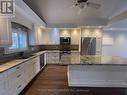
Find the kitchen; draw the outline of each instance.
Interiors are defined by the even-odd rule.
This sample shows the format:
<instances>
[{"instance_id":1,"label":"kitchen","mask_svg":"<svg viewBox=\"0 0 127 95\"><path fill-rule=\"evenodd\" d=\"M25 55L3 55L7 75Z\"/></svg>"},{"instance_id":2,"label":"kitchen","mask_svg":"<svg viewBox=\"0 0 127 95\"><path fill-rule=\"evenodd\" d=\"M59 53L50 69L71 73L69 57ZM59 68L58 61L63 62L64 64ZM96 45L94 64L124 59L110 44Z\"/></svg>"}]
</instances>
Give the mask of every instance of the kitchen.
<instances>
[{"instance_id":1,"label":"kitchen","mask_svg":"<svg viewBox=\"0 0 127 95\"><path fill-rule=\"evenodd\" d=\"M116 5L113 5L115 0L108 1L104 0L95 0L94 4L94 8L89 8L91 5L92 0L69 0L71 1L63 0L60 1L56 0L52 1L48 0L37 1L23 0L16 0L13 2L15 11L11 14L5 13L1 10L0 16L0 81L0 95L57 95L76 95L115 95L126 95L127 81L127 68L126 70L127 62L126 44L127 40L126 25L127 25L126 6L127 2L123 0L117 0ZM69 5L73 5L73 1L78 1L73 7L69 9ZM1 9L2 9L2 2L0 1L1 5ZM84 6L85 4L88 8ZM76 9L80 8L80 10Z\"/></svg>"}]
</instances>

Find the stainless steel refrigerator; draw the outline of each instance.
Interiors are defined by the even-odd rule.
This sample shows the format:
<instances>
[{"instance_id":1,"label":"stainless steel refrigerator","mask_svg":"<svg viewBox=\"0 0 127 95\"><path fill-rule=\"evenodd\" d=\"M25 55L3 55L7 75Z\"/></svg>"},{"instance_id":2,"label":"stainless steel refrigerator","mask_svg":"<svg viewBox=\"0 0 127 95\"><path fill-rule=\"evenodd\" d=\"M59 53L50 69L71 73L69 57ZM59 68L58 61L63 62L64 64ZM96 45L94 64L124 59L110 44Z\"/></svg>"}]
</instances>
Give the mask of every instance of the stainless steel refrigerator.
<instances>
[{"instance_id":1,"label":"stainless steel refrigerator","mask_svg":"<svg viewBox=\"0 0 127 95\"><path fill-rule=\"evenodd\" d=\"M96 53L96 38L94 37L82 37L81 40L81 55L95 55Z\"/></svg>"}]
</instances>

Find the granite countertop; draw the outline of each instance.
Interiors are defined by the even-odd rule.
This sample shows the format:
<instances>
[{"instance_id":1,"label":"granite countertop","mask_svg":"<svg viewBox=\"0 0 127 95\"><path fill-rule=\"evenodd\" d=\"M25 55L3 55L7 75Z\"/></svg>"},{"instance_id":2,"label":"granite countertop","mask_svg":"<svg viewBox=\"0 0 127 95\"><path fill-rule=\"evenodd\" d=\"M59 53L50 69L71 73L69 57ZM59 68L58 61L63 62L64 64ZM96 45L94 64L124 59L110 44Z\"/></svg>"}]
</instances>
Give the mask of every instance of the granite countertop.
<instances>
[{"instance_id":1,"label":"granite countertop","mask_svg":"<svg viewBox=\"0 0 127 95\"><path fill-rule=\"evenodd\" d=\"M76 54L74 55L66 56L64 61L61 59L61 62L67 61L66 62L68 63L66 64L75 65L127 65L127 58L125 58L114 56L103 56L93 55L89 56L91 55L82 56L79 54L80 55Z\"/></svg>"},{"instance_id":2,"label":"granite countertop","mask_svg":"<svg viewBox=\"0 0 127 95\"><path fill-rule=\"evenodd\" d=\"M30 57L26 59L17 59L4 63L1 65L0 66L0 73L1 73L9 69L18 65L22 64L22 63L27 61L38 56L43 53L45 53L45 51L42 51L35 53L34 56Z\"/></svg>"},{"instance_id":3,"label":"granite countertop","mask_svg":"<svg viewBox=\"0 0 127 95\"><path fill-rule=\"evenodd\" d=\"M88 55L84 56L80 55L80 53L76 51L72 51L74 52L71 52L71 54L67 54L66 56L66 54L60 55L62 57L59 59L59 63L61 64L63 63L69 65L127 65L127 58L123 58L115 56L99 56L95 55L97 56L92 56ZM23 63L24 62L36 57L46 52L50 53L51 52L59 52L60 54L60 51L41 51L36 53L35 52L34 56L30 57L26 59L16 59L5 63L1 65L0 66L0 73L1 73L13 67Z\"/></svg>"}]
</instances>

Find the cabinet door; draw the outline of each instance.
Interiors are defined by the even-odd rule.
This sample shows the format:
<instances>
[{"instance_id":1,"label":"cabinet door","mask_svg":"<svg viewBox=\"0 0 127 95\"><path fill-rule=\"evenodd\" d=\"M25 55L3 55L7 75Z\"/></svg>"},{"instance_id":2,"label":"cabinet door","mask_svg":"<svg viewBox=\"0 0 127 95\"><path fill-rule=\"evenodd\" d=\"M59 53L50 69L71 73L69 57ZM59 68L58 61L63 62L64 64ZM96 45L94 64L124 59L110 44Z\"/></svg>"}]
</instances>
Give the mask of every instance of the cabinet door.
<instances>
[{"instance_id":1,"label":"cabinet door","mask_svg":"<svg viewBox=\"0 0 127 95\"><path fill-rule=\"evenodd\" d=\"M59 62L59 57L60 57L59 53L55 52L50 52L46 53L46 58L47 64L58 64Z\"/></svg>"},{"instance_id":2,"label":"cabinet door","mask_svg":"<svg viewBox=\"0 0 127 95\"><path fill-rule=\"evenodd\" d=\"M51 32L46 29L42 29L42 38L43 42L42 43L43 45L47 45L50 44L50 36L51 34L49 33Z\"/></svg>"},{"instance_id":3,"label":"cabinet door","mask_svg":"<svg viewBox=\"0 0 127 95\"><path fill-rule=\"evenodd\" d=\"M36 60L34 59L32 59L25 62L25 83L28 84L33 78L36 74Z\"/></svg>"},{"instance_id":4,"label":"cabinet door","mask_svg":"<svg viewBox=\"0 0 127 95\"><path fill-rule=\"evenodd\" d=\"M59 29L58 28L54 28L50 30L50 34L51 36L49 41L52 42L50 44L56 45L60 43L60 36Z\"/></svg>"},{"instance_id":5,"label":"cabinet door","mask_svg":"<svg viewBox=\"0 0 127 95\"><path fill-rule=\"evenodd\" d=\"M40 44L49 45L55 45L59 44L59 39L60 35L59 34L59 30L56 28L48 28L46 29L42 29L41 33L42 43Z\"/></svg>"},{"instance_id":6,"label":"cabinet door","mask_svg":"<svg viewBox=\"0 0 127 95\"><path fill-rule=\"evenodd\" d=\"M7 76L7 72L3 72L5 73L0 73L0 95L7 95L7 79L6 81Z\"/></svg>"},{"instance_id":7,"label":"cabinet door","mask_svg":"<svg viewBox=\"0 0 127 95\"><path fill-rule=\"evenodd\" d=\"M11 33L11 21L9 19L1 18L0 19L0 46L7 46L12 44Z\"/></svg>"},{"instance_id":8,"label":"cabinet door","mask_svg":"<svg viewBox=\"0 0 127 95\"><path fill-rule=\"evenodd\" d=\"M32 71L32 67L29 61L26 61L24 67L25 65L25 71L24 69L25 72L24 76L25 74L25 84L28 84L31 80L32 79L31 75Z\"/></svg>"},{"instance_id":9,"label":"cabinet door","mask_svg":"<svg viewBox=\"0 0 127 95\"><path fill-rule=\"evenodd\" d=\"M5 91L5 82L4 81L0 81L0 95L4 95Z\"/></svg>"},{"instance_id":10,"label":"cabinet door","mask_svg":"<svg viewBox=\"0 0 127 95\"><path fill-rule=\"evenodd\" d=\"M40 57L39 55L36 59L36 65L35 67L36 71L36 75L40 70Z\"/></svg>"},{"instance_id":11,"label":"cabinet door","mask_svg":"<svg viewBox=\"0 0 127 95\"><path fill-rule=\"evenodd\" d=\"M8 78L8 90L10 94L11 92L11 95L15 95L19 94L22 89L23 89L25 85L24 80L24 64L20 64L22 65L19 65L10 69L7 71L8 75L7 80Z\"/></svg>"},{"instance_id":12,"label":"cabinet door","mask_svg":"<svg viewBox=\"0 0 127 95\"><path fill-rule=\"evenodd\" d=\"M96 55L101 55L102 47L102 38L96 38Z\"/></svg>"},{"instance_id":13,"label":"cabinet door","mask_svg":"<svg viewBox=\"0 0 127 95\"><path fill-rule=\"evenodd\" d=\"M80 41L80 29L75 29L71 31L71 44L74 45L72 44L76 45L79 45Z\"/></svg>"},{"instance_id":14,"label":"cabinet door","mask_svg":"<svg viewBox=\"0 0 127 95\"><path fill-rule=\"evenodd\" d=\"M60 37L71 37L71 29L61 29L60 32Z\"/></svg>"},{"instance_id":15,"label":"cabinet door","mask_svg":"<svg viewBox=\"0 0 127 95\"><path fill-rule=\"evenodd\" d=\"M43 44L44 41L43 38L44 40L43 35L42 28L39 28L41 27L35 24L34 23L32 27L33 29L29 31L29 44L32 45L39 45Z\"/></svg>"}]
</instances>

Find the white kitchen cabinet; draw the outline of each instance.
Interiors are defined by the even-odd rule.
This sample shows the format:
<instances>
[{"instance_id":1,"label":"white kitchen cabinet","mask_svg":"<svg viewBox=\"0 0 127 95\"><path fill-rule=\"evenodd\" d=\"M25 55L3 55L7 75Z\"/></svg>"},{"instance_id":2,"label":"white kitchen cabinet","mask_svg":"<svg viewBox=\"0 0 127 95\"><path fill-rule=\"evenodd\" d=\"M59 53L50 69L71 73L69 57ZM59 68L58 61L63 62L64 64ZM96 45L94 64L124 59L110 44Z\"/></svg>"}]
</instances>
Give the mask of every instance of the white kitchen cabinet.
<instances>
[{"instance_id":1,"label":"white kitchen cabinet","mask_svg":"<svg viewBox=\"0 0 127 95\"><path fill-rule=\"evenodd\" d=\"M31 58L31 59L24 62L18 65L11 68L6 71L5 71L2 73L0 73L0 95L19 95L19 94L32 79L39 73L40 69L40 55L36 56L38 57Z\"/></svg>"},{"instance_id":2,"label":"white kitchen cabinet","mask_svg":"<svg viewBox=\"0 0 127 95\"><path fill-rule=\"evenodd\" d=\"M60 37L71 37L71 29L60 29Z\"/></svg>"},{"instance_id":3,"label":"white kitchen cabinet","mask_svg":"<svg viewBox=\"0 0 127 95\"><path fill-rule=\"evenodd\" d=\"M39 73L40 69L40 56L37 56L36 59L35 68L35 72L36 74Z\"/></svg>"},{"instance_id":4,"label":"white kitchen cabinet","mask_svg":"<svg viewBox=\"0 0 127 95\"><path fill-rule=\"evenodd\" d=\"M96 55L101 55L102 51L101 53L102 49L102 38L96 38Z\"/></svg>"},{"instance_id":5,"label":"white kitchen cabinet","mask_svg":"<svg viewBox=\"0 0 127 95\"><path fill-rule=\"evenodd\" d=\"M42 40L42 43L40 44L45 45L55 45L59 44L60 34L59 33L59 29L55 28L49 28L45 29L42 29L42 35L41 33L42 38L41 36Z\"/></svg>"},{"instance_id":6,"label":"white kitchen cabinet","mask_svg":"<svg viewBox=\"0 0 127 95\"><path fill-rule=\"evenodd\" d=\"M50 36L49 39L49 44L51 44L56 45L60 43L60 33L58 28L54 28L52 29L48 29L46 30L50 32L48 32Z\"/></svg>"},{"instance_id":7,"label":"white kitchen cabinet","mask_svg":"<svg viewBox=\"0 0 127 95\"><path fill-rule=\"evenodd\" d=\"M37 73L36 69L37 71L36 67L37 69L36 62L37 64L36 60L37 62L36 58L34 58L25 62L25 71L24 69L25 73L25 84L28 84L33 78L33 76L34 78Z\"/></svg>"},{"instance_id":8,"label":"white kitchen cabinet","mask_svg":"<svg viewBox=\"0 0 127 95\"><path fill-rule=\"evenodd\" d=\"M127 71L126 66L118 65L69 65L68 68L68 82L69 86L80 87L125 87L126 89L127 85Z\"/></svg>"},{"instance_id":9,"label":"white kitchen cabinet","mask_svg":"<svg viewBox=\"0 0 127 95\"><path fill-rule=\"evenodd\" d=\"M33 27L34 28L30 31L29 32L29 44L32 45L41 45L46 41L42 39L45 39L43 37L43 33L44 29L42 29L39 25L33 24L32 28Z\"/></svg>"},{"instance_id":10,"label":"white kitchen cabinet","mask_svg":"<svg viewBox=\"0 0 127 95\"><path fill-rule=\"evenodd\" d=\"M42 38L41 44L44 45L48 45L50 42L50 36L51 34L49 33L51 32L46 29L42 29L42 30L41 34Z\"/></svg>"},{"instance_id":11,"label":"white kitchen cabinet","mask_svg":"<svg viewBox=\"0 0 127 95\"><path fill-rule=\"evenodd\" d=\"M6 83L7 79L6 80L7 76L7 72L3 72L5 73L0 73L0 95L7 95L7 81Z\"/></svg>"},{"instance_id":12,"label":"white kitchen cabinet","mask_svg":"<svg viewBox=\"0 0 127 95\"><path fill-rule=\"evenodd\" d=\"M22 64L17 66L13 68L12 68L7 71L8 75L6 76L8 76L7 78L8 82L7 80L8 84L8 94L11 95L18 95L25 86L24 75L24 64Z\"/></svg>"},{"instance_id":13,"label":"white kitchen cabinet","mask_svg":"<svg viewBox=\"0 0 127 95\"><path fill-rule=\"evenodd\" d=\"M74 45L79 45L80 43L80 29L73 29L71 32L71 44Z\"/></svg>"},{"instance_id":14,"label":"white kitchen cabinet","mask_svg":"<svg viewBox=\"0 0 127 95\"><path fill-rule=\"evenodd\" d=\"M12 44L11 33L11 21L9 19L5 18L0 18L0 47L7 46L8 46Z\"/></svg>"},{"instance_id":15,"label":"white kitchen cabinet","mask_svg":"<svg viewBox=\"0 0 127 95\"><path fill-rule=\"evenodd\" d=\"M0 80L0 95L5 95L5 83L3 79L1 82Z\"/></svg>"},{"instance_id":16,"label":"white kitchen cabinet","mask_svg":"<svg viewBox=\"0 0 127 95\"><path fill-rule=\"evenodd\" d=\"M28 60L25 64L25 84L28 84L31 80L33 76L32 73L33 75L33 70L32 72L33 68L33 64L31 64ZM29 68L29 69L28 70L28 68Z\"/></svg>"},{"instance_id":17,"label":"white kitchen cabinet","mask_svg":"<svg viewBox=\"0 0 127 95\"><path fill-rule=\"evenodd\" d=\"M58 64L59 62L59 56L60 58L59 52L47 52L46 55L46 63L49 64Z\"/></svg>"}]
</instances>

